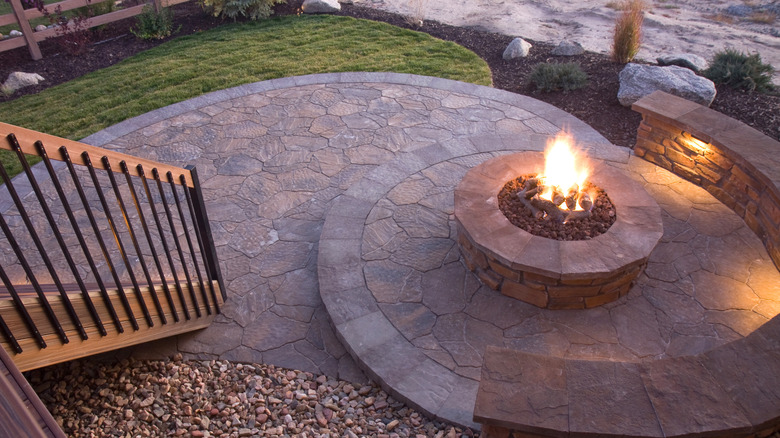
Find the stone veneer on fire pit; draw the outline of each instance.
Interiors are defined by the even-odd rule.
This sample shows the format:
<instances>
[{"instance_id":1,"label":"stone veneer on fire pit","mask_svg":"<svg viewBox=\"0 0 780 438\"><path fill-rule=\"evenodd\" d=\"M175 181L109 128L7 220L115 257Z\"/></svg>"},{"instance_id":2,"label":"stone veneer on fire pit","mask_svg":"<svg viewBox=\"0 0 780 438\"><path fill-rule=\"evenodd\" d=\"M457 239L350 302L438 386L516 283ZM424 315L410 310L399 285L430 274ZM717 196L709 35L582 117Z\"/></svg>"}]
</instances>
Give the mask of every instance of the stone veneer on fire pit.
<instances>
[{"instance_id":1,"label":"stone veneer on fire pit","mask_svg":"<svg viewBox=\"0 0 780 438\"><path fill-rule=\"evenodd\" d=\"M510 223L498 207L497 195L506 182L518 176L539 173L543 168L544 157L540 153L524 152L491 159L469 171L455 190L455 218L458 229L458 242L468 268L487 285L505 295L548 309L579 309L596 307L615 300L628 293L633 281L644 269L649 255L663 234L660 208L641 186L611 166L595 162L589 181L605 190L617 209L617 221L603 234L590 240L572 241L560 241L532 235Z\"/></svg>"}]
</instances>

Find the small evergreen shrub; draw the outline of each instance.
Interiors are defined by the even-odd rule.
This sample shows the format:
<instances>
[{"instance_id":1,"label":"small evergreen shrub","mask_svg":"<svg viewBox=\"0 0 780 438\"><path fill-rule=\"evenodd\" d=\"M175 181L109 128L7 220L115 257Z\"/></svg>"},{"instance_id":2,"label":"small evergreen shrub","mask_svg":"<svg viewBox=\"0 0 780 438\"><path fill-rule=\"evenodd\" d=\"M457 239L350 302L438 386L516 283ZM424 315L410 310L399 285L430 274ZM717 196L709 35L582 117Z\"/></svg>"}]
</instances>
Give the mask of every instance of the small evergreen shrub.
<instances>
[{"instance_id":1,"label":"small evergreen shrub","mask_svg":"<svg viewBox=\"0 0 780 438\"><path fill-rule=\"evenodd\" d=\"M774 73L774 69L771 65L762 63L759 53L748 55L733 49L727 49L716 54L708 69L703 72L704 76L718 84L725 84L732 88L763 92L772 91L775 87L772 83L772 77Z\"/></svg>"},{"instance_id":2,"label":"small evergreen shrub","mask_svg":"<svg viewBox=\"0 0 780 438\"><path fill-rule=\"evenodd\" d=\"M536 65L531 73L530 78L531 82L536 85L538 91L548 92L552 91L561 90L565 92L577 89L586 85L588 76L580 67L577 63L569 62L571 63L541 63Z\"/></svg>"},{"instance_id":3,"label":"small evergreen shrub","mask_svg":"<svg viewBox=\"0 0 780 438\"><path fill-rule=\"evenodd\" d=\"M244 17L254 20L259 20L267 18L271 15L273 6L279 4L286 3L286 0L200 0L202 7L216 17L221 15L233 19Z\"/></svg>"},{"instance_id":4,"label":"small evergreen shrub","mask_svg":"<svg viewBox=\"0 0 780 438\"><path fill-rule=\"evenodd\" d=\"M141 39L149 40L154 39L162 39L170 36L173 32L173 16L172 11L168 8L163 8L158 12L151 6L148 5L143 8L142 13L137 16L137 23L136 27L130 29L132 34Z\"/></svg>"},{"instance_id":5,"label":"small evergreen shrub","mask_svg":"<svg viewBox=\"0 0 780 438\"><path fill-rule=\"evenodd\" d=\"M639 50L641 42L641 29L644 18L644 4L642 0L625 0L616 19L615 27L613 35L612 58L616 62L625 64L633 60Z\"/></svg>"}]
</instances>

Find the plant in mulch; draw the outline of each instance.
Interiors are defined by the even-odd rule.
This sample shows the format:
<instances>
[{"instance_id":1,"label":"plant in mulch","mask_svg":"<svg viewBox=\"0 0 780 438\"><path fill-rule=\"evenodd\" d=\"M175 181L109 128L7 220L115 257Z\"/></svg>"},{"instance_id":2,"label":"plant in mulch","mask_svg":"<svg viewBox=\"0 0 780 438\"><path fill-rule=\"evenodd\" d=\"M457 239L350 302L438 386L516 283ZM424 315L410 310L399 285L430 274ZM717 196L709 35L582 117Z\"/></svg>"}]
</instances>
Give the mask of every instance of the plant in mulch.
<instances>
[{"instance_id":1,"label":"plant in mulch","mask_svg":"<svg viewBox=\"0 0 780 438\"><path fill-rule=\"evenodd\" d=\"M235 19L242 17L248 18L252 20L261 20L269 17L273 11L272 7L278 4L286 3L286 0L200 0L200 4L206 11L211 13L216 17L221 15L228 18Z\"/></svg>"},{"instance_id":2,"label":"plant in mulch","mask_svg":"<svg viewBox=\"0 0 780 438\"><path fill-rule=\"evenodd\" d=\"M88 20L91 15L91 8L87 14L77 14L71 17L64 13L60 5L54 9L54 14L44 9L44 14L55 27L55 32L57 36L53 41L66 53L72 56L77 56L86 53L92 40L93 35L88 26Z\"/></svg>"},{"instance_id":3,"label":"plant in mulch","mask_svg":"<svg viewBox=\"0 0 780 438\"><path fill-rule=\"evenodd\" d=\"M758 53L748 55L735 49L726 49L715 54L709 68L703 72L704 76L718 84L724 84L732 88L750 91L769 92L776 88L771 81L775 70L771 65L763 63Z\"/></svg>"},{"instance_id":4,"label":"plant in mulch","mask_svg":"<svg viewBox=\"0 0 780 438\"><path fill-rule=\"evenodd\" d=\"M24 10L25 9L36 9L39 11L43 11L45 7L45 5L44 0L21 0L22 5ZM4 0L7 1L5 2L10 4L11 0Z\"/></svg>"},{"instance_id":5,"label":"plant in mulch","mask_svg":"<svg viewBox=\"0 0 780 438\"><path fill-rule=\"evenodd\" d=\"M546 92L562 90L565 92L577 89L586 85L588 77L577 63L570 62L568 63L542 63L535 65L530 75L531 82L536 85L537 91L541 91Z\"/></svg>"},{"instance_id":6,"label":"plant in mulch","mask_svg":"<svg viewBox=\"0 0 780 438\"><path fill-rule=\"evenodd\" d=\"M411 26L423 26L427 5L428 0L407 0L407 6L409 10L409 15L404 16L404 20Z\"/></svg>"},{"instance_id":7,"label":"plant in mulch","mask_svg":"<svg viewBox=\"0 0 780 438\"><path fill-rule=\"evenodd\" d=\"M130 29L131 33L137 37L144 40L159 39L163 39L170 36L174 32L173 27L173 12L168 8L161 8L159 11L148 5L143 8L142 13L138 15L136 27Z\"/></svg>"},{"instance_id":8,"label":"plant in mulch","mask_svg":"<svg viewBox=\"0 0 780 438\"><path fill-rule=\"evenodd\" d=\"M621 12L617 15L613 36L612 55L612 59L616 62L625 64L634 59L638 52L641 44L641 28L643 23L645 6L643 0L625 0L621 7Z\"/></svg>"}]
</instances>

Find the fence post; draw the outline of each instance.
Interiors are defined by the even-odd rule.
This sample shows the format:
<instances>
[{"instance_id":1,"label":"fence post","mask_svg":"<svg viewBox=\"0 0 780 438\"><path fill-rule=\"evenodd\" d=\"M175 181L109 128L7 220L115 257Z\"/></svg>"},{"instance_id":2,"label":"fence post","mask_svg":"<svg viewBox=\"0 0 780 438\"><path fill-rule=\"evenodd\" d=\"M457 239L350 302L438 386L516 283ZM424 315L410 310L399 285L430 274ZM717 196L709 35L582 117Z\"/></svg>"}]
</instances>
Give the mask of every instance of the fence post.
<instances>
[{"instance_id":1,"label":"fence post","mask_svg":"<svg viewBox=\"0 0 780 438\"><path fill-rule=\"evenodd\" d=\"M159 13L161 12L163 7L162 2L162 0L153 0L154 6L156 12Z\"/></svg>"},{"instance_id":2,"label":"fence post","mask_svg":"<svg viewBox=\"0 0 780 438\"><path fill-rule=\"evenodd\" d=\"M11 5L15 16L23 34L31 56L33 60L39 60L43 58L39 47L33 36L33 31L27 19L22 5L20 0L11 0Z\"/></svg>"}]
</instances>

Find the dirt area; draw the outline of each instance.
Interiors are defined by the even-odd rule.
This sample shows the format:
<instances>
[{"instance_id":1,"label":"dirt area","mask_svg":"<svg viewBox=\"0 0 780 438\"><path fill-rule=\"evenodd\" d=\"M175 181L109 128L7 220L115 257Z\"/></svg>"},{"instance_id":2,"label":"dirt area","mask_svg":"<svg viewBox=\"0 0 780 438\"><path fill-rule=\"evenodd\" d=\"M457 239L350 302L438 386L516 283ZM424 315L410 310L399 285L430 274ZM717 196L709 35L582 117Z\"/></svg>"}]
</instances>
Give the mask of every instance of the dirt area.
<instances>
[{"instance_id":1,"label":"dirt area","mask_svg":"<svg viewBox=\"0 0 780 438\"><path fill-rule=\"evenodd\" d=\"M580 64L589 77L587 87L569 92L537 93L527 77L535 64L556 59L550 53L554 44L531 40L534 47L528 57L510 61L503 60L502 52L514 37L473 27L460 27L427 20L421 25L411 25L406 17L377 8L343 4L343 10L338 14L380 21L425 32L435 37L455 42L473 51L488 63L492 73L494 86L508 91L530 95L559 107L586 122L616 145L633 146L640 115L620 105L617 99L618 75L624 65L614 63L605 55L593 52L565 59ZM42 43L43 60L32 62L25 47L4 53L0 65L0 79L15 71L37 73L47 79L39 85L23 89L9 97L0 97L0 101L12 100L26 94L37 93L44 89L111 65L129 56L157 45L164 41L145 41L137 39L128 31L135 23L135 19L127 19L110 25L97 32L96 42L85 55L74 57L59 53L57 45L49 41ZM776 139L780 139L780 97L754 93L746 93L719 87L718 94L712 108L746 123ZM220 25L223 21L204 14L196 1L174 6L175 27L182 26L174 37L194 33ZM301 0L293 0L276 8L276 15L284 15L299 12Z\"/></svg>"}]
</instances>

